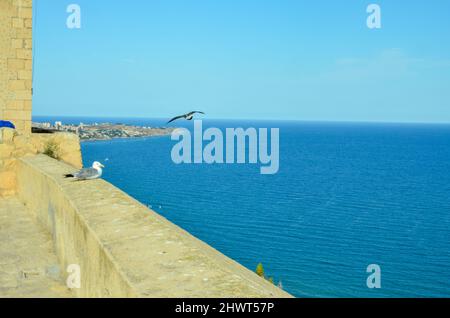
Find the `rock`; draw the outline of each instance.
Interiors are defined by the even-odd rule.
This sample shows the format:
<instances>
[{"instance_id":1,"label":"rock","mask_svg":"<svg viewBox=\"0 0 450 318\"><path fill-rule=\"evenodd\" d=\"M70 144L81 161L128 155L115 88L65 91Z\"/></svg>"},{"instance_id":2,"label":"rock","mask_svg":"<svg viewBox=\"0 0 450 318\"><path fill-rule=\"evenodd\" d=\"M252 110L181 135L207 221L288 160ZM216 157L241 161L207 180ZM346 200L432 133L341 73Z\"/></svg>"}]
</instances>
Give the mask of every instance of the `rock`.
<instances>
[{"instance_id":1,"label":"rock","mask_svg":"<svg viewBox=\"0 0 450 318\"><path fill-rule=\"evenodd\" d=\"M7 170L13 169L14 167L15 162L16 164L16 159L14 158L9 158L11 159L6 159L0 160L0 169L3 168Z\"/></svg>"},{"instance_id":2,"label":"rock","mask_svg":"<svg viewBox=\"0 0 450 318\"><path fill-rule=\"evenodd\" d=\"M30 145L30 140L28 136L22 135L18 135L13 138L14 145L15 143L16 148L28 148Z\"/></svg>"},{"instance_id":3,"label":"rock","mask_svg":"<svg viewBox=\"0 0 450 318\"><path fill-rule=\"evenodd\" d=\"M77 168L82 168L82 159L79 139L77 135L65 133L59 134L58 132L56 141L57 140L60 146L61 154L61 160Z\"/></svg>"},{"instance_id":4,"label":"rock","mask_svg":"<svg viewBox=\"0 0 450 318\"><path fill-rule=\"evenodd\" d=\"M52 134L33 134L31 143L36 148L38 152L43 153L48 142L53 142L58 146L59 154L59 159L77 168L82 168L82 160L81 153L80 144L78 136L72 133L64 132L59 132Z\"/></svg>"},{"instance_id":5,"label":"rock","mask_svg":"<svg viewBox=\"0 0 450 318\"><path fill-rule=\"evenodd\" d=\"M30 141L30 137L25 135L17 135L13 138L13 142L15 146L15 149L12 154L15 158L21 157L27 154L35 154L37 153L37 149L32 145Z\"/></svg>"},{"instance_id":6,"label":"rock","mask_svg":"<svg viewBox=\"0 0 450 318\"><path fill-rule=\"evenodd\" d=\"M0 129L2 143L0 143L0 172L13 171L15 160L19 158L37 154L38 153L43 153L49 142L55 143L58 148L58 159L72 165L73 166L78 169L82 168L82 160L79 139L75 134L62 132L63 133L47 134L39 134L25 135L17 134L14 129L5 128ZM12 184L11 175L2 175L2 193L4 193L7 185L9 186Z\"/></svg>"},{"instance_id":7,"label":"rock","mask_svg":"<svg viewBox=\"0 0 450 318\"><path fill-rule=\"evenodd\" d=\"M10 128L0 128L0 143L11 143L15 135L17 134L15 130Z\"/></svg>"},{"instance_id":8,"label":"rock","mask_svg":"<svg viewBox=\"0 0 450 318\"><path fill-rule=\"evenodd\" d=\"M4 143L0 143L0 159L10 158L13 150L14 150L14 147L11 145Z\"/></svg>"},{"instance_id":9,"label":"rock","mask_svg":"<svg viewBox=\"0 0 450 318\"><path fill-rule=\"evenodd\" d=\"M16 177L14 172L10 171L3 171L5 172L0 172L0 190L4 190L2 191L14 189L16 184Z\"/></svg>"}]
</instances>

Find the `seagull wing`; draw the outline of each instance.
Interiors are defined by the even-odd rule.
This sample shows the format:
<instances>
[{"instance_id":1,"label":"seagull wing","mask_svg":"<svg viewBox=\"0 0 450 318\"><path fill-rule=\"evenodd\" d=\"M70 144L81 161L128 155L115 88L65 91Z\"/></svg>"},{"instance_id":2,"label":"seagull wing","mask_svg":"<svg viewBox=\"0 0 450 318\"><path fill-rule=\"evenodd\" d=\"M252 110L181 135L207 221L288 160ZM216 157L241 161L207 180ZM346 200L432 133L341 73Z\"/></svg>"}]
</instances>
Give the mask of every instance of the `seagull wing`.
<instances>
[{"instance_id":1,"label":"seagull wing","mask_svg":"<svg viewBox=\"0 0 450 318\"><path fill-rule=\"evenodd\" d=\"M202 114L206 114L204 112L200 111L193 111L187 114L188 116L193 115L197 113Z\"/></svg>"},{"instance_id":2,"label":"seagull wing","mask_svg":"<svg viewBox=\"0 0 450 318\"><path fill-rule=\"evenodd\" d=\"M185 115L179 115L181 116L177 116L168 121L167 124L168 124L174 121L179 119L184 118L187 116Z\"/></svg>"},{"instance_id":3,"label":"seagull wing","mask_svg":"<svg viewBox=\"0 0 450 318\"><path fill-rule=\"evenodd\" d=\"M86 168L80 170L76 173L74 174L74 178L81 180L91 179L96 178L99 176L99 172L96 169L92 168Z\"/></svg>"}]
</instances>

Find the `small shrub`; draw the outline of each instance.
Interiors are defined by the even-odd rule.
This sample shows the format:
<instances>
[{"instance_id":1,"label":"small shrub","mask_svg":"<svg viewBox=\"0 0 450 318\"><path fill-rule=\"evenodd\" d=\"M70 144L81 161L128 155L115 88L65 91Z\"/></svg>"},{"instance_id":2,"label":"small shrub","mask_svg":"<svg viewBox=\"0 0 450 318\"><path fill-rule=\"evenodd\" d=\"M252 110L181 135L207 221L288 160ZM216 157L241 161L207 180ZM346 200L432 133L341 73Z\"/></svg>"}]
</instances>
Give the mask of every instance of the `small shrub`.
<instances>
[{"instance_id":1,"label":"small shrub","mask_svg":"<svg viewBox=\"0 0 450 318\"><path fill-rule=\"evenodd\" d=\"M256 274L259 276L264 278L265 277L265 273L262 263L259 263L257 266L256 270Z\"/></svg>"},{"instance_id":2,"label":"small shrub","mask_svg":"<svg viewBox=\"0 0 450 318\"><path fill-rule=\"evenodd\" d=\"M43 154L47 155L48 156L57 160L59 160L60 157L59 152L60 152L59 145L52 140L50 140L45 144Z\"/></svg>"},{"instance_id":3,"label":"small shrub","mask_svg":"<svg viewBox=\"0 0 450 318\"><path fill-rule=\"evenodd\" d=\"M259 263L256 268L256 271L255 271L257 275L263 278L271 283L275 285L274 278L272 277L266 277L265 271L263 266L262 263ZM278 287L282 289L281 280L278 285Z\"/></svg>"}]
</instances>

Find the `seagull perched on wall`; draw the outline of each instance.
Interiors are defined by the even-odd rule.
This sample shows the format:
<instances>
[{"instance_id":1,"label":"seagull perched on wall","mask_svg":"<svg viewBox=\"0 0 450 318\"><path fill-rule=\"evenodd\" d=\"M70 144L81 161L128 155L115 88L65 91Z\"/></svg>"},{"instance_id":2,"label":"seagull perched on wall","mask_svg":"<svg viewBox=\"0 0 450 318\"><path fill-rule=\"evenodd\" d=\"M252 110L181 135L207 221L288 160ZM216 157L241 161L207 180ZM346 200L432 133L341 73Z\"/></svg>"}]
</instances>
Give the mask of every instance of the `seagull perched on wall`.
<instances>
[{"instance_id":1,"label":"seagull perched on wall","mask_svg":"<svg viewBox=\"0 0 450 318\"><path fill-rule=\"evenodd\" d=\"M90 180L100 178L102 175L102 168L104 168L104 164L103 166L100 162L95 161L92 166L92 168L86 168L82 169L75 173L71 174L67 174L66 173L65 178L73 178L76 180Z\"/></svg>"},{"instance_id":2,"label":"seagull perched on wall","mask_svg":"<svg viewBox=\"0 0 450 318\"><path fill-rule=\"evenodd\" d=\"M168 121L167 124L179 119L184 119L189 120L189 121L193 119L194 114L198 113L201 114L205 114L204 112L198 111L193 111L183 115L177 116Z\"/></svg>"}]
</instances>

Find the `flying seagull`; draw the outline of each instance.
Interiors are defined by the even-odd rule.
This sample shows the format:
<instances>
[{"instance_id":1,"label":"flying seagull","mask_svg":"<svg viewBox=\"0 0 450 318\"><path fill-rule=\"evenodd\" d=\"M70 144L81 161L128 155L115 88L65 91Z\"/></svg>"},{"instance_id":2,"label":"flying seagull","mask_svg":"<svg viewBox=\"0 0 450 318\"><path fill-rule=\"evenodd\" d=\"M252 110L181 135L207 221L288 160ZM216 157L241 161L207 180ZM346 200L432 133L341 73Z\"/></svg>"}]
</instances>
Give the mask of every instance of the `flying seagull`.
<instances>
[{"instance_id":1,"label":"flying seagull","mask_svg":"<svg viewBox=\"0 0 450 318\"><path fill-rule=\"evenodd\" d=\"M75 173L71 174L67 174L66 173L65 178L73 178L77 180L90 180L100 178L102 175L102 168L104 168L104 164L103 166L100 162L95 161L92 166L92 168L86 168L82 169Z\"/></svg>"},{"instance_id":2,"label":"flying seagull","mask_svg":"<svg viewBox=\"0 0 450 318\"><path fill-rule=\"evenodd\" d=\"M198 111L193 111L183 115L177 116L173 118L169 121L168 120L167 124L179 119L184 119L189 120L189 121L193 119L193 115L197 113L201 114L205 114L204 112Z\"/></svg>"}]
</instances>

